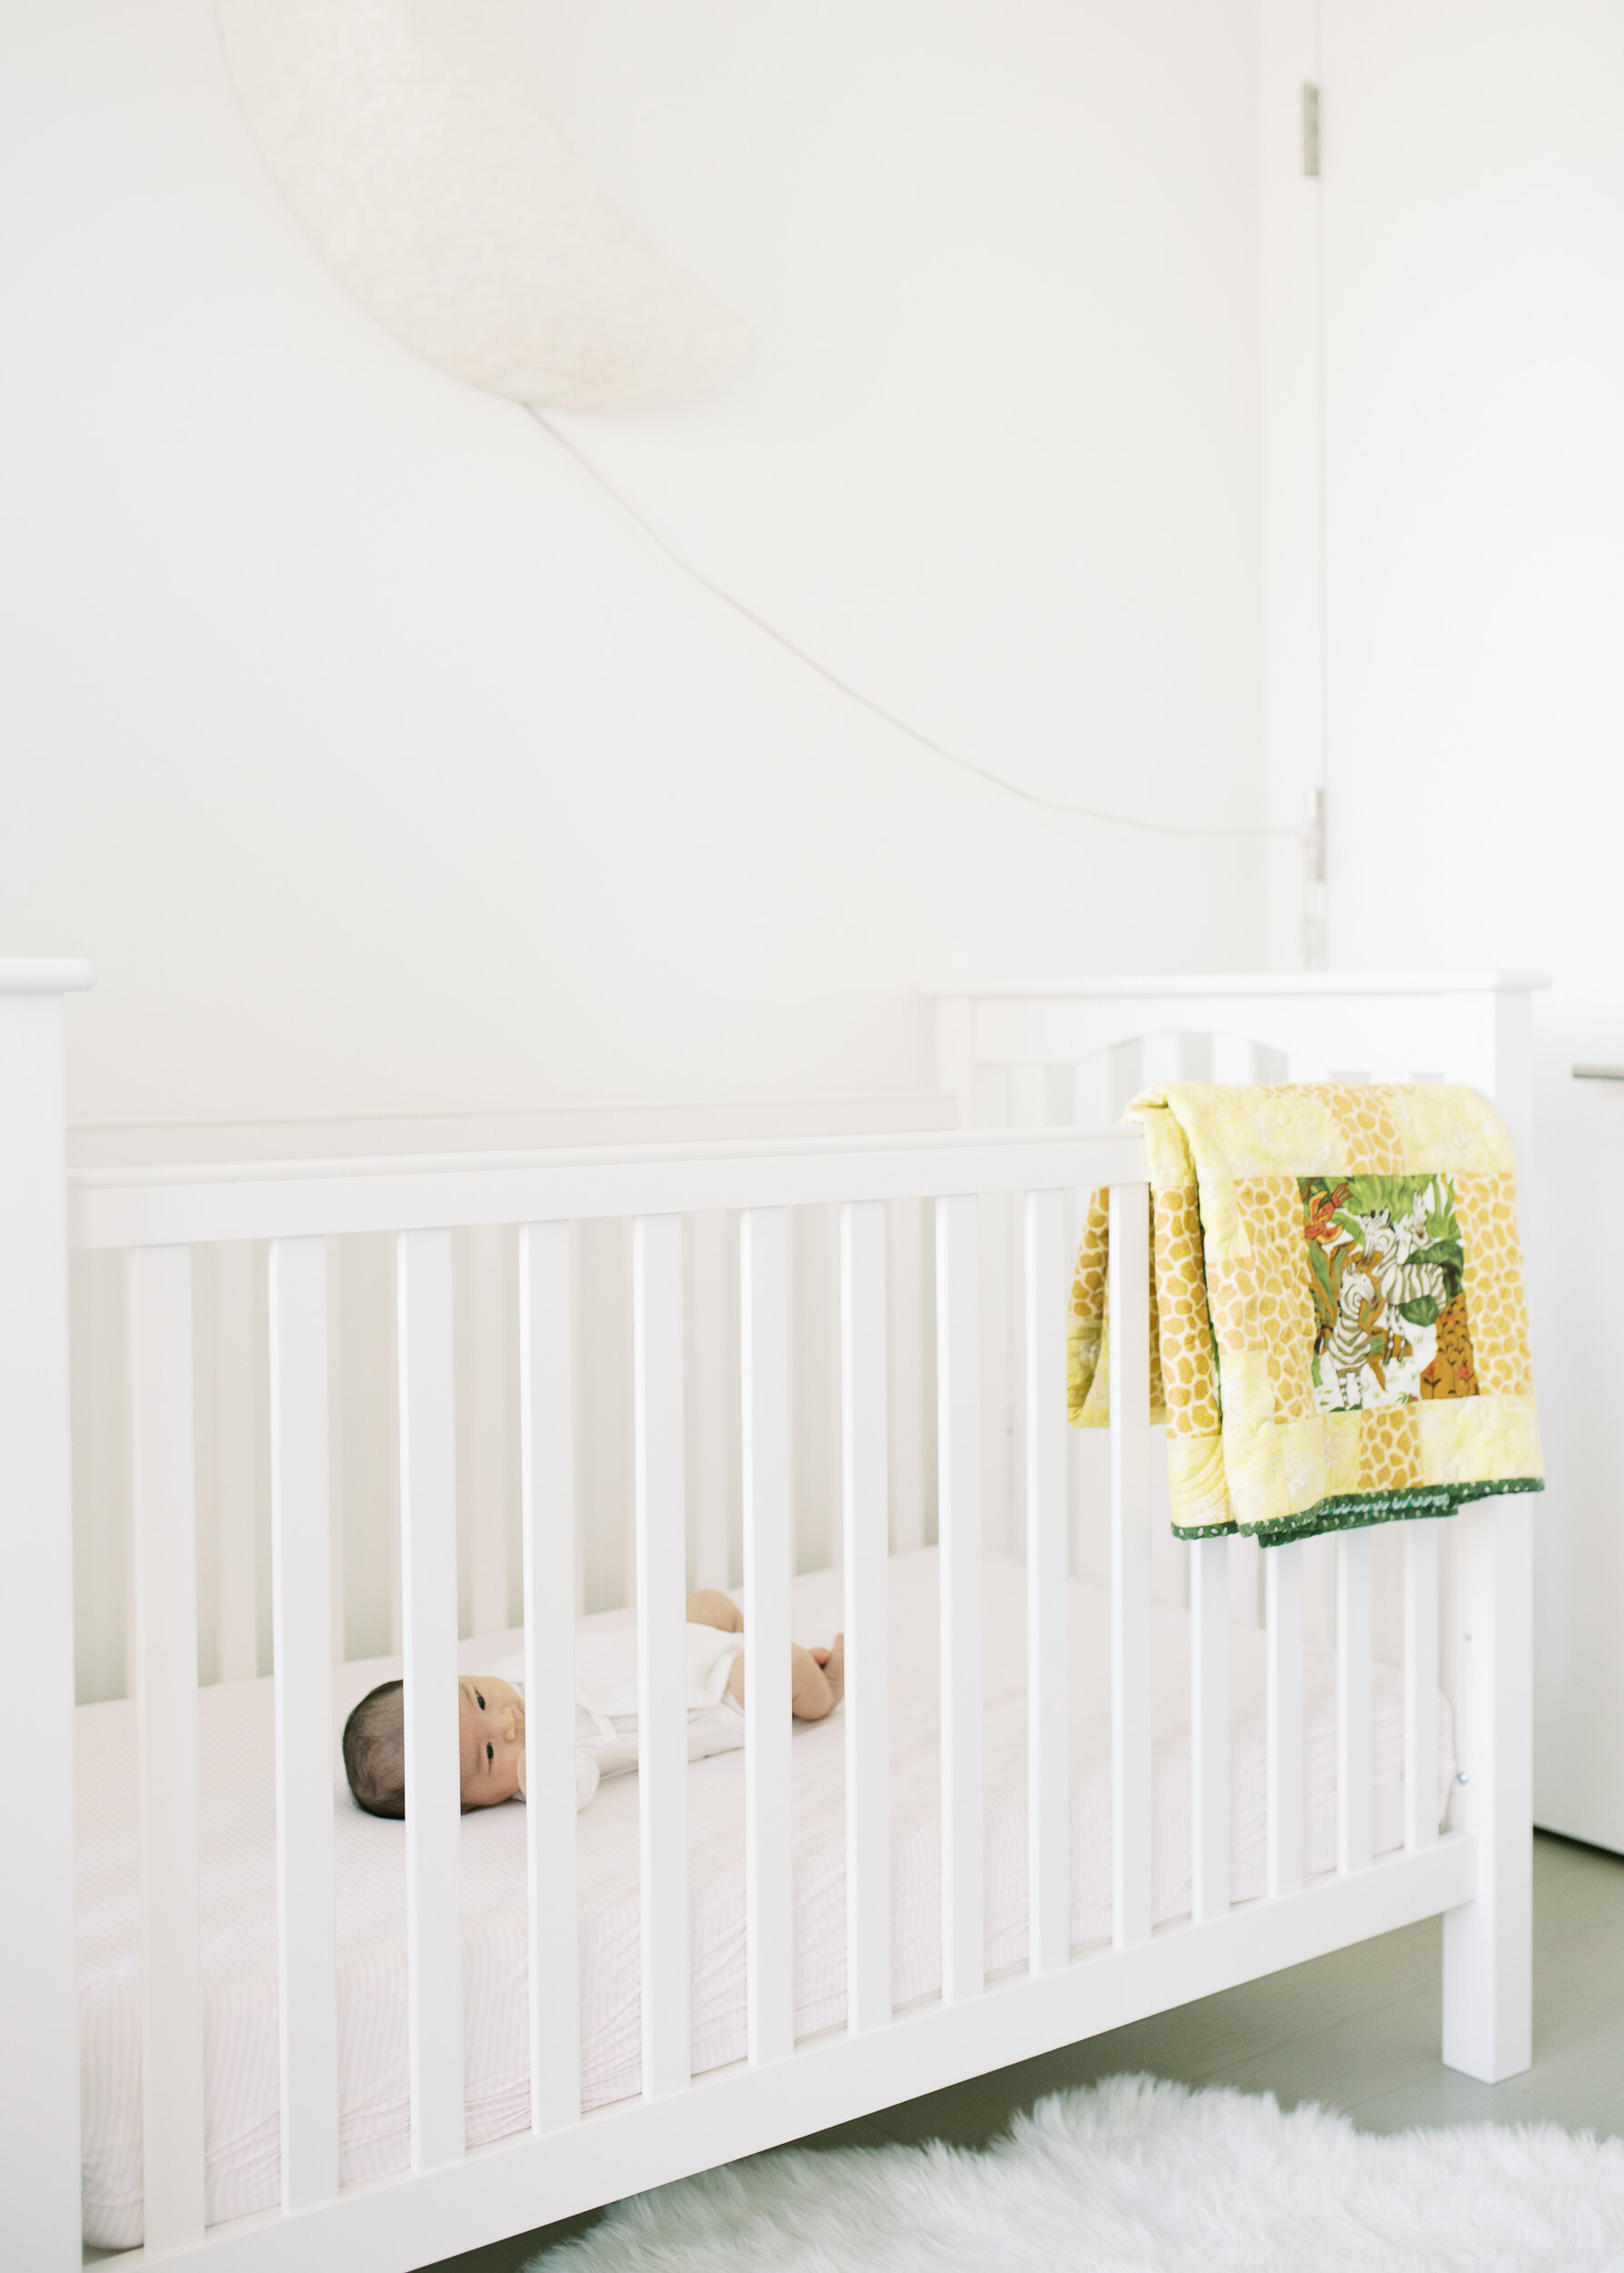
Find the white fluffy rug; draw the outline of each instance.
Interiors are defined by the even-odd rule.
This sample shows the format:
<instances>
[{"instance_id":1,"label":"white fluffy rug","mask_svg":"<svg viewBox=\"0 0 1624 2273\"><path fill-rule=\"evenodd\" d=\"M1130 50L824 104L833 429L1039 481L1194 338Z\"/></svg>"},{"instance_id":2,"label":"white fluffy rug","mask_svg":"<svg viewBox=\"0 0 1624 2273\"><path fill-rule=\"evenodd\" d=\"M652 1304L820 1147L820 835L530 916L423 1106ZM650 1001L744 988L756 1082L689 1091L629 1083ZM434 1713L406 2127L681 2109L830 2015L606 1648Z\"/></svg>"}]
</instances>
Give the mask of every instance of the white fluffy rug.
<instances>
[{"instance_id":1,"label":"white fluffy rug","mask_svg":"<svg viewBox=\"0 0 1624 2273\"><path fill-rule=\"evenodd\" d=\"M1044 2100L984 2152L942 2146L776 2151L620 2203L584 2237L533 2261L546 2273L1597 2273L1624 2267L1624 2143L1539 2128L1481 2125L1378 2137L1357 2132L1348 2118L1310 2105L1283 2114L1273 2099L1128 2076Z\"/></svg>"}]
</instances>

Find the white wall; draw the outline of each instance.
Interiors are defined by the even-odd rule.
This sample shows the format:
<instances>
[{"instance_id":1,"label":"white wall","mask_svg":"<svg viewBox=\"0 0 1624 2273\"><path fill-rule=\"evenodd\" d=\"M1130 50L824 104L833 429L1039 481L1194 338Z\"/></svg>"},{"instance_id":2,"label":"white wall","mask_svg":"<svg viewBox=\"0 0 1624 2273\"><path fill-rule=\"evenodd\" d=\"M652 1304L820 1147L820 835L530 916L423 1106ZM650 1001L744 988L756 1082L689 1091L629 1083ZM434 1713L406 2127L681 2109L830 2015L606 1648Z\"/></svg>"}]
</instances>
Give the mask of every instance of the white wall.
<instances>
[{"instance_id":1,"label":"white wall","mask_svg":"<svg viewBox=\"0 0 1624 2273\"><path fill-rule=\"evenodd\" d=\"M420 365L360 313L316 262L263 172L225 80L207 0L15 0L0 23L0 405L5 441L0 949L90 953L101 984L72 1014L73 1110L81 1120L908 1089L929 1078L918 985L937 975L1262 962L1262 859L1232 841L1182 845L1034 814L953 773L847 705L679 577L523 415ZM1291 151L1260 119L1253 0L895 0L765 9L746 0L525 0L536 52L560 110L606 184L753 321L758 350L731 386L677 413L566 426L692 556L890 706L1044 792L1163 817L1235 825L1263 816L1258 150ZM1624 1095L1571 1083L1575 1058L1624 1058L1612 847L1619 836L1624 362L1624 22L1607 0L1322 0L1332 958L1348 966L1548 962L1559 975L1541 1020L1539 1358L1553 1487L1539 1509L1544 1677L1591 1729L1581 1764L1624 1794L1624 1676L1579 1679L1616 1657L1624 1575L1601 1392L1610 1324L1603 1225ZM1572 1746L1543 1744L1544 1818L1624 1846L1624 1819L1588 1815ZM1306 0L1266 0L1270 23L1302 26Z\"/></svg>"},{"instance_id":2,"label":"white wall","mask_svg":"<svg viewBox=\"0 0 1624 2273\"><path fill-rule=\"evenodd\" d=\"M1624 1848L1624 1526L1618 1462L1614 1189L1624 1156L1624 1089L1574 1082L1575 1061L1624 1062L1624 975L1617 857L1624 811L1624 14L1607 0L1324 0L1331 960L1350 966L1548 966L1558 983L1538 1006L1538 1181L1532 1218L1537 1375L1551 1488L1537 1505L1539 1707L1536 1729L1539 1819L1553 1827Z\"/></svg>"},{"instance_id":3,"label":"white wall","mask_svg":"<svg viewBox=\"0 0 1624 2273\"><path fill-rule=\"evenodd\" d=\"M1323 184L1308 163L1305 93L1321 82L1320 0L1258 0L1259 193L1262 325L1262 410L1266 808L1274 831L1266 856L1270 967L1287 969L1326 965L1326 882L1322 853L1326 719L1325 644Z\"/></svg>"},{"instance_id":4,"label":"white wall","mask_svg":"<svg viewBox=\"0 0 1624 2273\"><path fill-rule=\"evenodd\" d=\"M947 971L1254 963L1263 952L1254 850L1139 837L1024 810L867 719L680 579L517 407L465 390L396 345L326 275L265 175L224 76L207 0L18 0L0 29L7 457L0 926L6 950L86 952L101 978L72 1020L72 1111L91 1119L604 1099L897 1091L928 1081L919 983ZM528 21L560 109L609 187L754 323L758 352L728 389L677 413L571 423L571 432L705 565L925 727L1044 790L1164 817L1236 824L1260 817L1259 546L1255 67L1250 5L1048 0L763 9L741 0L534 0Z\"/></svg>"}]
</instances>

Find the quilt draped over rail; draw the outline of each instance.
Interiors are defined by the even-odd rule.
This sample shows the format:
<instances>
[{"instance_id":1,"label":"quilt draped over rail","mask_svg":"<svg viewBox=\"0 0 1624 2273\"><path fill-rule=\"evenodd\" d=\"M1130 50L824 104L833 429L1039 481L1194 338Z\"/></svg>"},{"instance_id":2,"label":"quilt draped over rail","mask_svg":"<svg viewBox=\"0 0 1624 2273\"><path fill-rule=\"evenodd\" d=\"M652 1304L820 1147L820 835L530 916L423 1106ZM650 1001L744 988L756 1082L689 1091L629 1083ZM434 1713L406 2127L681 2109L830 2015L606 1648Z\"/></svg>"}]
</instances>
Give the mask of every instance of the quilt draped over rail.
<instances>
[{"instance_id":1,"label":"quilt draped over rail","mask_svg":"<svg viewBox=\"0 0 1624 2273\"><path fill-rule=\"evenodd\" d=\"M1448 1514L1466 1500L1543 1488L1510 1143L1498 1116L1476 1092L1456 1085L1324 1083L1250 1087L1183 1083L1145 1092L1127 1108L1145 1134L1151 1197L1150 1417L1166 1422L1174 1532L1184 1538L1255 1533L1265 1544L1395 1519ZM1078 1258L1068 1321L1068 1413L1075 1427L1108 1423L1108 1194L1093 1194Z\"/></svg>"}]
</instances>

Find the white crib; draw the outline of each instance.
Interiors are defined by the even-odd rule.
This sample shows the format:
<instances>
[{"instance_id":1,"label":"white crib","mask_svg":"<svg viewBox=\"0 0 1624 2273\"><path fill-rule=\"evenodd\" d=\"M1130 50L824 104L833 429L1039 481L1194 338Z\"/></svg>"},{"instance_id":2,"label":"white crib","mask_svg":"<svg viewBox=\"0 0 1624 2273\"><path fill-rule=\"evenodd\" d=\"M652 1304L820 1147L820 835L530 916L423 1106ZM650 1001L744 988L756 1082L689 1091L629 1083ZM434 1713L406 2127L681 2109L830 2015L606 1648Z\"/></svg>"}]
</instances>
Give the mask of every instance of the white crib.
<instances>
[{"instance_id":1,"label":"white crib","mask_svg":"<svg viewBox=\"0 0 1624 2273\"><path fill-rule=\"evenodd\" d=\"M80 2261L66 1261L71 1248L127 1257L139 1818L145 2245L127 2262L398 2273L1441 1912L1445 1919L1443 2058L1473 2077L1498 2081L1529 2063L1529 1527L1528 1503L1512 1497L1405 1527L1403 1848L1373 1857L1370 1564L1364 1533L1337 1542L1337 1869L1306 1879L1303 1860L1302 1553L1296 1546L1266 1557L1268 1887L1261 1899L1231 1901L1229 1667L1232 1543L1189 1547L1192 1916L1153 1929L1150 1901L1152 1433L1148 1424L1145 1161L1138 1138L1075 1128L66 1174L63 1120L63 998L88 975L72 964L0 964L0 1794L29 1867L0 1872L1 2256L43 2273ZM192 1249L226 1240L268 1242L281 2065L281 2209L206 2228L192 1320ZM340 2188L335 1914L328 1243L362 1230L395 1240L403 1631L408 1699L407 1888L411 2171ZM465 2142L461 1825L456 1812L456 1377L451 1243L467 1227L517 1226L525 1611L533 1787L525 1823L528 1857L530 2128L470 2153ZM641 2097L581 2116L570 1669L576 1594L570 1225L631 1222L638 1637L645 1731L638 1787L641 1908ZM748 1742L745 1755L748 2059L690 2074L688 1779L679 1631L688 1577L684 1442L683 1218L737 1211ZM847 2023L798 2045L795 2038L790 1731L785 1681L790 1582L787 1250L789 1210L827 1206L839 1213L845 1702ZM888 1692L887 1207L933 1207L940 1596L941 1995L892 2009ZM1111 1932L1108 1943L1070 1947L1066 1592L1070 1510L1063 1322L1070 1263L1068 1210L1088 1187L1112 1191L1112 1425L1109 1436ZM989 1978L983 1934L982 1626L987 1487L1007 1474L1004 1416L985 1397L987 1350L1019 1366L1019 1546L1026 1562L1029 1958L1025 1968ZM1070 1066L1162 1028L1145 998L1001 1026L988 996L942 1009L967 1099L977 1063ZM1518 1125L1516 1102L1484 1056L1417 1053L1418 1028L1362 983L1358 1053L1337 1049L1337 1065L1394 1061L1477 1076ZM1156 997L1178 1033L1229 1031L1290 1049L1279 1016L1286 986ZM1461 1785L1445 1833L1432 1805L1442 1595ZM1457 989L1508 1064L1516 1056L1516 994ZM997 1251L1002 1211L1019 1227L1010 1253Z\"/></svg>"}]
</instances>

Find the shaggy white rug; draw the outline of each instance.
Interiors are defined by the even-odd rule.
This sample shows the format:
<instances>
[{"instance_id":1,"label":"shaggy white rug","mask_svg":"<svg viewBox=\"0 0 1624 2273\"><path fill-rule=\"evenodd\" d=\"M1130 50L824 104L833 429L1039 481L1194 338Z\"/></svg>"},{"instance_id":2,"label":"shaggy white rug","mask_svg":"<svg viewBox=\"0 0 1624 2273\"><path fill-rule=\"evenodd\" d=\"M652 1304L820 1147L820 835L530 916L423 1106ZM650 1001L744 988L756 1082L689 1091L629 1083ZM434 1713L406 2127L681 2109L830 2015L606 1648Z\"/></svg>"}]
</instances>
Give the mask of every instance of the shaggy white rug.
<instances>
[{"instance_id":1,"label":"shaggy white rug","mask_svg":"<svg viewBox=\"0 0 1624 2273\"><path fill-rule=\"evenodd\" d=\"M532 2261L546 2273L1598 2273L1624 2267L1624 2144L1540 2127L1469 2126L1373 2137L1315 2105L1283 2113L1272 2098L1185 2088L1146 2077L1124 2077L1044 2100L984 2152L942 2146L777 2150L617 2204L585 2236Z\"/></svg>"}]
</instances>

